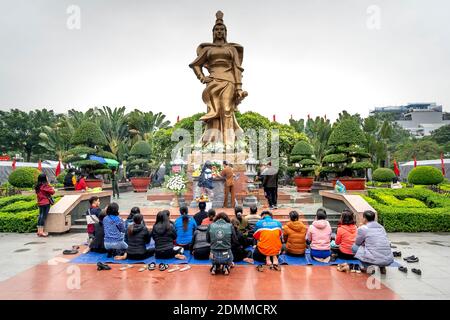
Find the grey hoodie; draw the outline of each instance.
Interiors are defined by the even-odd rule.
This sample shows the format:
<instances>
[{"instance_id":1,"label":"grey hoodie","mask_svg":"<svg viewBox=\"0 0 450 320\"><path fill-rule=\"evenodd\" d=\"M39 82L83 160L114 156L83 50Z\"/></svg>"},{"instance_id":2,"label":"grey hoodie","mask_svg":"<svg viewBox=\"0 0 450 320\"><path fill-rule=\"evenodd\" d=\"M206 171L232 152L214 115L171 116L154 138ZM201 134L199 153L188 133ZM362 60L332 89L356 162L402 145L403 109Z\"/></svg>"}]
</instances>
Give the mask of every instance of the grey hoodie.
<instances>
[{"instance_id":1,"label":"grey hoodie","mask_svg":"<svg viewBox=\"0 0 450 320\"><path fill-rule=\"evenodd\" d=\"M358 228L357 236L355 242L355 244L359 247L355 255L356 258L366 263L381 266L386 266L391 264L394 260L389 240L388 240L386 232L383 226L374 221L366 224Z\"/></svg>"}]
</instances>

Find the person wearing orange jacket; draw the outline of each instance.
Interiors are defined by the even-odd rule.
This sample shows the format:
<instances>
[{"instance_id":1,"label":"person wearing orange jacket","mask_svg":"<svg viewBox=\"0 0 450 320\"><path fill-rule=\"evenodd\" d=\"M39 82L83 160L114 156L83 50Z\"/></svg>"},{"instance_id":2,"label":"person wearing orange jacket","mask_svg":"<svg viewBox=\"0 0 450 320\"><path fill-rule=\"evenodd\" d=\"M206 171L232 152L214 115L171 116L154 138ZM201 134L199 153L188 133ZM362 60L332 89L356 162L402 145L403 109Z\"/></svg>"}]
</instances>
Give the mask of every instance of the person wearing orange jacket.
<instances>
[{"instance_id":1,"label":"person wearing orange jacket","mask_svg":"<svg viewBox=\"0 0 450 320\"><path fill-rule=\"evenodd\" d=\"M268 265L276 270L280 270L278 262L278 255L280 254L282 247L281 239L282 233L282 226L280 222L273 219L273 214L269 211L263 211L261 214L262 219L258 221L255 226L254 238L258 241L257 245L253 253L253 259L260 262L265 261L267 266Z\"/></svg>"},{"instance_id":2,"label":"person wearing orange jacket","mask_svg":"<svg viewBox=\"0 0 450 320\"><path fill-rule=\"evenodd\" d=\"M335 242L336 245L339 245L339 248L332 248L333 252L338 254L338 257L342 259L348 259L346 260L354 259L354 254L352 251L352 247L355 241L357 234L357 229L355 220L354 215L350 210L344 209L341 215L340 221L338 225Z\"/></svg>"},{"instance_id":3,"label":"person wearing orange jacket","mask_svg":"<svg viewBox=\"0 0 450 320\"><path fill-rule=\"evenodd\" d=\"M304 256L306 248L306 236L307 228L302 221L299 221L299 215L297 211L291 211L289 214L290 220L283 228L283 238L286 244L286 254L292 256Z\"/></svg>"}]
</instances>

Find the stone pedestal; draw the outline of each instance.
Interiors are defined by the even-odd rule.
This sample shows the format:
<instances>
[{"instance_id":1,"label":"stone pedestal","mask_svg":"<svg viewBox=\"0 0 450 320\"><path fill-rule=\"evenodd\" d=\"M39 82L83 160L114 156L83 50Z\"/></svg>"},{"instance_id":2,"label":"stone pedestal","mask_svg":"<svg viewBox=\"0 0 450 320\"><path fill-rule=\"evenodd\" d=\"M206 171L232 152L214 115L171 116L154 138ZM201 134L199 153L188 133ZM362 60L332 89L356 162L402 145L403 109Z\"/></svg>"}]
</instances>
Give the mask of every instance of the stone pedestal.
<instances>
[{"instance_id":1,"label":"stone pedestal","mask_svg":"<svg viewBox=\"0 0 450 320\"><path fill-rule=\"evenodd\" d=\"M234 186L236 195L246 192L247 177L245 175L246 168L245 161L247 158L247 153L244 152L240 153L203 153L194 151L191 155L188 156L187 166L188 188L187 186L188 192L193 194L193 199L191 203L191 207L197 206L195 199L200 193L200 189L197 184L198 178L196 177L192 177L192 173L198 168L202 166L206 161L217 162L223 162L224 160L233 165L233 169L236 176L234 183ZM213 180L214 193L213 208L219 208L223 207L224 195L224 180L218 178ZM235 205L238 205L237 199Z\"/></svg>"}]
</instances>

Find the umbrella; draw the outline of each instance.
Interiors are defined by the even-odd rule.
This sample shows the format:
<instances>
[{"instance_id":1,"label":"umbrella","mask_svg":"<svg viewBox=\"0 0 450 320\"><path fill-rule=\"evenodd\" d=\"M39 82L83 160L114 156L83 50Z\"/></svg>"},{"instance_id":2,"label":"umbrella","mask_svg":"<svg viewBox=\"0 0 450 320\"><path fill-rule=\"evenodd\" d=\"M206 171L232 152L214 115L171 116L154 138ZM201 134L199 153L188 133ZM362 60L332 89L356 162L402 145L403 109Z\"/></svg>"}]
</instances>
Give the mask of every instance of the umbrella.
<instances>
[{"instance_id":1,"label":"umbrella","mask_svg":"<svg viewBox=\"0 0 450 320\"><path fill-rule=\"evenodd\" d=\"M102 164L106 164L107 163L105 159L101 157L92 155L90 155L89 158L89 160L94 160Z\"/></svg>"},{"instance_id":2,"label":"umbrella","mask_svg":"<svg viewBox=\"0 0 450 320\"><path fill-rule=\"evenodd\" d=\"M111 167L116 168L118 167L119 163L119 162L113 159L104 158L106 159L104 159L106 162L107 166L111 168Z\"/></svg>"}]
</instances>

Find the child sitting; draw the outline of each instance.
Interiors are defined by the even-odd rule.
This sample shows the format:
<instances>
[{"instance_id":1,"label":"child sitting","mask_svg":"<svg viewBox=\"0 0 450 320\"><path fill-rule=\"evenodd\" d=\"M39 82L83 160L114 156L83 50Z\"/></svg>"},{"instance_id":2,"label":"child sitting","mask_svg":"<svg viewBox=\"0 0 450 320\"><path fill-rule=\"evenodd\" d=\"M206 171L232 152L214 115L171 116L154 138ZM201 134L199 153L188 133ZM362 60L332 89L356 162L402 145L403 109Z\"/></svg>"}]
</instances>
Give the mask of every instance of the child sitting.
<instances>
[{"instance_id":1,"label":"child sitting","mask_svg":"<svg viewBox=\"0 0 450 320\"><path fill-rule=\"evenodd\" d=\"M128 239L127 258L134 260L144 260L152 256L153 256L155 250L152 248L147 249L147 245L150 243L151 237L149 232L147 228L143 223L143 216L138 213L133 216L133 224L130 224L127 229Z\"/></svg>"},{"instance_id":2,"label":"child sitting","mask_svg":"<svg viewBox=\"0 0 450 320\"><path fill-rule=\"evenodd\" d=\"M336 235L335 244L339 246L338 248L333 248L332 251L336 253L339 258L349 260L354 259L354 254L352 251L352 247L354 243L356 238L357 230L356 224L353 213L345 208L342 213L338 226Z\"/></svg>"},{"instance_id":3,"label":"child sitting","mask_svg":"<svg viewBox=\"0 0 450 320\"><path fill-rule=\"evenodd\" d=\"M318 209L316 213L316 219L309 227L306 236L306 240L310 242L310 249L311 257L316 260L320 262L324 262L328 263L330 260L330 256L331 254L330 249L331 231L332 233L331 227L329 223L326 219L327 217L325 209Z\"/></svg>"},{"instance_id":4,"label":"child sitting","mask_svg":"<svg viewBox=\"0 0 450 320\"><path fill-rule=\"evenodd\" d=\"M106 250L104 244L104 234L103 219L105 218L106 214L103 210L98 216L99 222L95 223L94 227L94 231L92 234L93 237L91 242L90 243L88 251L90 251L100 253L106 253Z\"/></svg>"},{"instance_id":5,"label":"child sitting","mask_svg":"<svg viewBox=\"0 0 450 320\"><path fill-rule=\"evenodd\" d=\"M216 215L216 211L214 209L210 209L209 211L208 209L208 217L204 219L203 220L201 224L202 225L208 225L212 224Z\"/></svg>"},{"instance_id":6,"label":"child sitting","mask_svg":"<svg viewBox=\"0 0 450 320\"><path fill-rule=\"evenodd\" d=\"M95 196L91 196L89 200L89 207L86 213L87 232L88 234L88 248L83 252L85 253L89 252L89 249L92 241L94 237L94 232L95 224L99 222L98 218L101 212L100 205L100 201L99 197Z\"/></svg>"}]
</instances>

